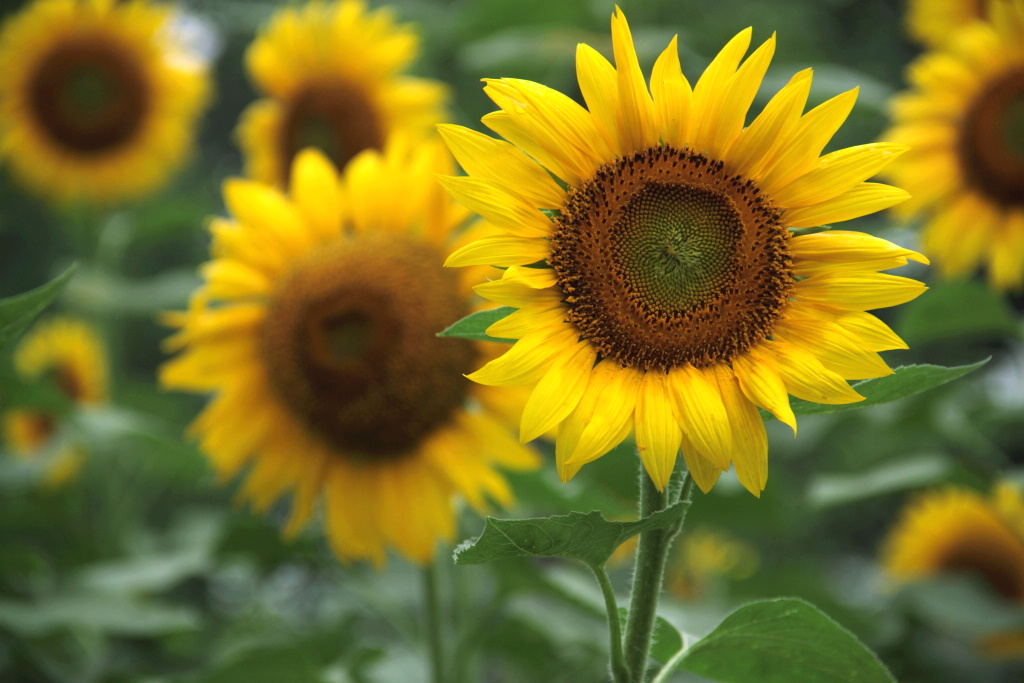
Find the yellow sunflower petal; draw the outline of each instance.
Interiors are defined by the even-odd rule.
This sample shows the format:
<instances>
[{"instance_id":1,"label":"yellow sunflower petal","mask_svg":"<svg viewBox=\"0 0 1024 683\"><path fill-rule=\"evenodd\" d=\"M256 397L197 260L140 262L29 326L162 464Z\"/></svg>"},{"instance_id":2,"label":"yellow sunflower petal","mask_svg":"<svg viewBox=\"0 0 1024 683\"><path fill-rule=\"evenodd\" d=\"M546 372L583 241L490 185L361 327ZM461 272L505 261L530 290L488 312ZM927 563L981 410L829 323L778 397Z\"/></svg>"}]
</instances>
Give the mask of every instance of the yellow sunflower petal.
<instances>
[{"instance_id":1,"label":"yellow sunflower petal","mask_svg":"<svg viewBox=\"0 0 1024 683\"><path fill-rule=\"evenodd\" d=\"M796 283L792 295L797 301L820 302L863 311L893 306L908 302L923 293L928 288L919 281L884 273L851 271L847 272L825 273L807 278Z\"/></svg>"},{"instance_id":2,"label":"yellow sunflower petal","mask_svg":"<svg viewBox=\"0 0 1024 683\"><path fill-rule=\"evenodd\" d=\"M466 173L504 189L516 195L530 206L539 208L558 209L563 205L564 193L544 169L512 145L464 127L443 123L437 129Z\"/></svg>"},{"instance_id":3,"label":"yellow sunflower petal","mask_svg":"<svg viewBox=\"0 0 1024 683\"><path fill-rule=\"evenodd\" d=\"M750 354L755 361L774 367L782 378L789 393L799 398L813 402L827 404L842 404L860 402L864 398L855 392L840 375L828 369L812 354L785 342L777 341L765 343L751 349Z\"/></svg>"},{"instance_id":4,"label":"yellow sunflower petal","mask_svg":"<svg viewBox=\"0 0 1024 683\"><path fill-rule=\"evenodd\" d=\"M719 469L698 453L697 449L688 441L685 435L682 436L681 452L690 474L694 481L703 493L708 493L717 482L723 470Z\"/></svg>"},{"instance_id":5,"label":"yellow sunflower petal","mask_svg":"<svg viewBox=\"0 0 1024 683\"><path fill-rule=\"evenodd\" d=\"M910 148L892 143L872 143L840 150L820 158L817 168L807 173L772 194L773 202L791 209L819 203L837 196L877 174Z\"/></svg>"},{"instance_id":6,"label":"yellow sunflower petal","mask_svg":"<svg viewBox=\"0 0 1024 683\"><path fill-rule=\"evenodd\" d=\"M713 369L732 428L733 442L732 457L737 477L741 483L749 492L758 497L766 486L768 475L768 440L763 421L754 404L745 397L734 374L727 366L717 365Z\"/></svg>"},{"instance_id":7,"label":"yellow sunflower petal","mask_svg":"<svg viewBox=\"0 0 1024 683\"><path fill-rule=\"evenodd\" d=\"M752 35L752 29L748 27L732 38L713 60L694 86L692 105L694 128L690 143L699 151L715 144L714 134L717 124L716 117L720 115L722 105L727 92L726 84L735 73L743 56L749 47Z\"/></svg>"},{"instance_id":8,"label":"yellow sunflower petal","mask_svg":"<svg viewBox=\"0 0 1024 683\"><path fill-rule=\"evenodd\" d=\"M727 161L731 170L753 179L759 179L768 167L769 162L775 155L775 151L784 148L798 124L809 93L812 79L812 69L807 69L794 75L788 84L775 95L749 126L740 132L730 149Z\"/></svg>"},{"instance_id":9,"label":"yellow sunflower petal","mask_svg":"<svg viewBox=\"0 0 1024 683\"><path fill-rule=\"evenodd\" d=\"M588 342L579 342L573 349L563 354L547 371L534 388L523 409L521 423L520 440L525 443L545 434L564 420L578 405L588 386L596 358L596 352Z\"/></svg>"},{"instance_id":10,"label":"yellow sunflower petal","mask_svg":"<svg viewBox=\"0 0 1024 683\"><path fill-rule=\"evenodd\" d=\"M659 491L664 491L672 474L679 452L682 434L674 408L674 398L670 392L666 374L655 371L648 371L644 376L637 400L635 422L635 429L637 448L644 467Z\"/></svg>"},{"instance_id":11,"label":"yellow sunflower petal","mask_svg":"<svg viewBox=\"0 0 1024 683\"><path fill-rule=\"evenodd\" d=\"M690 127L690 112L692 93L690 84L682 73L678 55L677 36L674 36L669 45L661 54L654 65L650 81L650 89L654 103L656 120L662 141L667 144L679 147L683 146L687 140Z\"/></svg>"},{"instance_id":12,"label":"yellow sunflower petal","mask_svg":"<svg viewBox=\"0 0 1024 683\"><path fill-rule=\"evenodd\" d=\"M556 462L561 470L562 465L574 466L587 463L605 454L625 439L633 425L633 414L643 373L622 368L612 361L604 360L595 366L583 396L575 409L566 419L556 441Z\"/></svg>"},{"instance_id":13,"label":"yellow sunflower petal","mask_svg":"<svg viewBox=\"0 0 1024 683\"><path fill-rule=\"evenodd\" d=\"M750 354L741 354L733 359L734 374L743 393L751 402L769 411L781 422L791 427L795 436L797 432L797 421L790 406L788 392L782 377L772 363L752 349Z\"/></svg>"},{"instance_id":14,"label":"yellow sunflower petal","mask_svg":"<svg viewBox=\"0 0 1024 683\"><path fill-rule=\"evenodd\" d=\"M731 457L732 439L728 417L717 385L710 370L703 370L688 365L670 370L668 377L669 384L674 394L681 428L690 443L696 448L699 455L721 470L728 469Z\"/></svg>"},{"instance_id":15,"label":"yellow sunflower petal","mask_svg":"<svg viewBox=\"0 0 1024 683\"><path fill-rule=\"evenodd\" d=\"M472 381L491 386L524 386L538 382L551 365L555 357L565 352L565 348L576 342L577 335L573 330L559 327L532 332L520 339L505 353L467 376Z\"/></svg>"},{"instance_id":16,"label":"yellow sunflower petal","mask_svg":"<svg viewBox=\"0 0 1024 683\"><path fill-rule=\"evenodd\" d=\"M588 108L602 134L614 152L621 155L624 143L620 140L618 121L619 102L616 70L603 56L586 44L578 44L576 54L576 69L579 86Z\"/></svg>"},{"instance_id":17,"label":"yellow sunflower petal","mask_svg":"<svg viewBox=\"0 0 1024 683\"><path fill-rule=\"evenodd\" d=\"M870 214L893 206L907 199L910 195L904 189L882 184L864 182L838 196L820 203L787 211L783 214L783 221L786 226L795 228L812 227L844 221Z\"/></svg>"},{"instance_id":18,"label":"yellow sunflower petal","mask_svg":"<svg viewBox=\"0 0 1024 683\"><path fill-rule=\"evenodd\" d=\"M616 67L617 84L619 99L619 139L621 143L620 152L626 154L643 149L659 142L654 116L654 106L638 62L631 34L624 14L617 6L611 21L612 42Z\"/></svg>"},{"instance_id":19,"label":"yellow sunflower petal","mask_svg":"<svg viewBox=\"0 0 1024 683\"><path fill-rule=\"evenodd\" d=\"M445 267L460 267L478 265L491 265L501 267L532 264L546 259L550 253L550 244L544 240L522 237L509 237L502 236L482 238L465 245L448 256L444 263Z\"/></svg>"}]
</instances>

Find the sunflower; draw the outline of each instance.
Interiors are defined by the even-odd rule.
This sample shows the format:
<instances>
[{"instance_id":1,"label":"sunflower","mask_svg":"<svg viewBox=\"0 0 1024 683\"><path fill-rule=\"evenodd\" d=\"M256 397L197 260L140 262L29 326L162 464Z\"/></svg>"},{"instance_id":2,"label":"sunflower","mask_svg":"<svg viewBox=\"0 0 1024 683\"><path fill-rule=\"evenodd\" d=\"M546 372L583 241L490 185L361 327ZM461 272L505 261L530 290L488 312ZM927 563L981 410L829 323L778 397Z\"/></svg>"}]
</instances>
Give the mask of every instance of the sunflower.
<instances>
[{"instance_id":1,"label":"sunflower","mask_svg":"<svg viewBox=\"0 0 1024 683\"><path fill-rule=\"evenodd\" d=\"M251 78L267 98L254 102L243 114L237 131L249 177L284 187L295 154L307 145L323 151L339 169L363 149L381 149L393 130L426 137L444 117L445 86L439 82L400 74L416 56L419 39L409 26L396 25L390 9L368 12L362 0L344 0L330 3L312 2L303 7L282 9L248 48L245 61Z\"/></svg>"},{"instance_id":2,"label":"sunflower","mask_svg":"<svg viewBox=\"0 0 1024 683\"><path fill-rule=\"evenodd\" d=\"M1011 601L1024 603L1024 502L1018 490L1004 483L988 498L968 489L949 488L925 493L908 504L883 545L883 563L888 573L897 580L905 581L952 573L971 573L984 580L993 591Z\"/></svg>"},{"instance_id":3,"label":"sunflower","mask_svg":"<svg viewBox=\"0 0 1024 683\"><path fill-rule=\"evenodd\" d=\"M684 535L679 545L675 548L666 573L667 577L666 586L669 592L679 598L692 599L705 595L715 582L721 579L740 580L749 578L756 573L760 564L760 557L754 547L725 533L706 529L700 529Z\"/></svg>"},{"instance_id":4,"label":"sunflower","mask_svg":"<svg viewBox=\"0 0 1024 683\"><path fill-rule=\"evenodd\" d=\"M906 12L906 23L908 32L916 40L928 46L939 46L948 41L966 25L986 17L987 0L909 0Z\"/></svg>"},{"instance_id":5,"label":"sunflower","mask_svg":"<svg viewBox=\"0 0 1024 683\"><path fill-rule=\"evenodd\" d=\"M15 370L24 381L52 381L61 394L76 408L96 406L106 402L108 397L108 369L103 344L95 330L85 322L68 317L55 317L37 325L20 343L14 354ZM56 446L56 453L51 455L46 480L51 485L63 483L77 472L84 460L84 450L78 446L54 442L60 428L59 415L38 409L13 409L3 415L4 438L14 455L24 459L30 459L45 454L49 448Z\"/></svg>"},{"instance_id":6,"label":"sunflower","mask_svg":"<svg viewBox=\"0 0 1024 683\"><path fill-rule=\"evenodd\" d=\"M206 103L210 86L205 62L184 49L175 36L172 9L141 0L119 3L114 0L38 0L7 21L0 33L0 155L23 184L59 202L78 201L104 203L137 197L157 189L181 165L191 151L197 120Z\"/></svg>"},{"instance_id":7,"label":"sunflower","mask_svg":"<svg viewBox=\"0 0 1024 683\"><path fill-rule=\"evenodd\" d=\"M891 206L907 197L899 188L863 182L905 150L900 146L880 142L818 155L851 110L857 91L846 92L802 115L811 80L810 70L797 74L747 128L743 122L775 48L774 35L741 64L752 35L749 28L730 40L692 89L680 71L675 38L656 61L648 92L625 18L618 10L611 20L616 68L585 44L577 49L577 75L589 111L560 93L531 82L511 79L488 80L485 90L501 109L482 120L509 143L461 127L443 126L443 135L469 176L442 178L450 193L505 232L472 243L450 255L447 266L487 264L506 268L501 279L475 287L488 300L520 309L488 328L489 335L519 340L506 353L469 376L479 384L533 387L521 421L521 439L528 440L557 425L556 462L563 481L634 432L642 461L659 489L669 480L680 446L696 483L707 492L732 461L742 484L757 496L767 481L767 441L758 405L796 429L787 394L822 403L848 403L862 399L845 381L892 373L876 351L906 347L891 330L864 311L909 301L925 289L920 283L878 271L925 259L915 252L858 232L836 231L796 235L791 230L851 219Z\"/></svg>"},{"instance_id":8,"label":"sunflower","mask_svg":"<svg viewBox=\"0 0 1024 683\"><path fill-rule=\"evenodd\" d=\"M991 23L977 23L958 30L958 37L943 49L927 53L909 66L907 74L912 90L898 96L892 103L893 127L885 136L913 148L888 169L888 177L911 191L913 199L900 208L901 215L925 217L924 247L934 256L942 274L951 278L967 276L982 263L987 266L988 281L999 290L1019 290L1024 284L1024 1L997 0L990 6Z\"/></svg>"},{"instance_id":9,"label":"sunflower","mask_svg":"<svg viewBox=\"0 0 1024 683\"><path fill-rule=\"evenodd\" d=\"M476 509L485 509L488 497L503 505L511 501L510 489L492 465L521 469L537 466L536 455L517 442L507 426L519 417L514 402L498 391L473 385L461 376L496 346L434 336L470 310L471 284L480 274L456 274L442 267L445 252L469 213L447 198L434 176L453 169L444 146L436 142L411 145L390 142L383 153L368 149L352 160L341 180L326 156L314 148L300 152L293 165L288 194L256 181L233 179L224 184L225 201L234 218L212 220L213 260L203 268L205 283L194 296L188 311L170 318L181 330L167 341L168 349L183 351L163 367L160 380L167 387L217 395L190 429L222 478L252 463L241 496L261 511L288 491L295 491L287 533L294 533L308 521L319 493L324 492L327 537L339 558L383 561L386 544L416 562L429 562L438 539L451 540L454 533L453 496L460 494Z\"/></svg>"}]
</instances>

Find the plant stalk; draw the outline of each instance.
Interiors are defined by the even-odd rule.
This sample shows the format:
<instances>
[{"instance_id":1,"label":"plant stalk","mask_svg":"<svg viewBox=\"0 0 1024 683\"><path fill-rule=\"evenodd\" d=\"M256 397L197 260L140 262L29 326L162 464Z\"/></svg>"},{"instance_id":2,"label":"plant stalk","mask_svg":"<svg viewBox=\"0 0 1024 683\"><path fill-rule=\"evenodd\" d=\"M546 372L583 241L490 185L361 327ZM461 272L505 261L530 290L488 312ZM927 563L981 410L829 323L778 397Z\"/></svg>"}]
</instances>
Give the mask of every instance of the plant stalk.
<instances>
[{"instance_id":1,"label":"plant stalk","mask_svg":"<svg viewBox=\"0 0 1024 683\"><path fill-rule=\"evenodd\" d=\"M423 568L423 582L424 604L427 622L426 627L430 662L432 677L432 683L447 683L444 674L444 656L441 631L442 625L437 574L435 563L432 561Z\"/></svg>"},{"instance_id":2,"label":"plant stalk","mask_svg":"<svg viewBox=\"0 0 1024 683\"><path fill-rule=\"evenodd\" d=\"M662 588L665 567L671 545L675 537L682 529L682 520L671 528L647 531L640 534L636 555L625 639L626 666L631 673L631 683L644 683L652 638L656 620L658 602ZM692 480L687 472L685 484L678 488L669 485L666 492L659 491L644 469L640 466L640 485L639 518L643 519L679 500L688 500L692 492Z\"/></svg>"},{"instance_id":3,"label":"plant stalk","mask_svg":"<svg viewBox=\"0 0 1024 683\"><path fill-rule=\"evenodd\" d=\"M631 677L630 672L626 665L624 657L619 613L613 590L607 572L603 566L595 566L590 566L600 585L604 596L608 620L610 637L611 671L614 683L630 683Z\"/></svg>"}]
</instances>

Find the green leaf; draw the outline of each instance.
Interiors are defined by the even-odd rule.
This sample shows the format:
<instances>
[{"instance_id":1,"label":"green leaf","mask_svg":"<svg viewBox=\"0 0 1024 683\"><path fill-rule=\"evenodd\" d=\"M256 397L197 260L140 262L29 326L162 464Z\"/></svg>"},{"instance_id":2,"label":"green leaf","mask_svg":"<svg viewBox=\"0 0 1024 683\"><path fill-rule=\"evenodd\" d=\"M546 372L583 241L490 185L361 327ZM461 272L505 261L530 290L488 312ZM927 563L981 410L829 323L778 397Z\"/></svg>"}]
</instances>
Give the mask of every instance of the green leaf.
<instances>
[{"instance_id":1,"label":"green leaf","mask_svg":"<svg viewBox=\"0 0 1024 683\"><path fill-rule=\"evenodd\" d=\"M17 339L40 313L57 297L72 275L76 267L74 263L58 277L43 285L27 292L0 300L0 350L5 349Z\"/></svg>"},{"instance_id":2,"label":"green leaf","mask_svg":"<svg viewBox=\"0 0 1024 683\"><path fill-rule=\"evenodd\" d=\"M792 398L791 406L795 415L810 415L843 412L891 402L912 396L945 384L970 373L986 364L990 359L986 359L970 365L949 367L921 364L896 368L893 375L861 381L852 384L853 388L864 397L863 401L843 405L820 404ZM776 418L766 411L761 410L762 417L767 421Z\"/></svg>"},{"instance_id":3,"label":"green leaf","mask_svg":"<svg viewBox=\"0 0 1024 683\"><path fill-rule=\"evenodd\" d=\"M681 659L679 666L686 671L724 683L790 683L794 681L828 681L832 683L890 683L894 680L875 655L862 644L855 636L812 605L793 597L756 602L742 607L730 614L709 634L692 646Z\"/></svg>"},{"instance_id":4,"label":"green leaf","mask_svg":"<svg viewBox=\"0 0 1024 683\"><path fill-rule=\"evenodd\" d=\"M914 489L937 483L945 478L951 470L952 463L948 457L942 455L926 454L883 463L867 471L850 473L820 474L813 478L807 492L808 503L819 509L828 508L908 489Z\"/></svg>"},{"instance_id":5,"label":"green leaf","mask_svg":"<svg viewBox=\"0 0 1024 683\"><path fill-rule=\"evenodd\" d=\"M481 341L509 343L515 343L516 340L491 337L486 334L486 329L494 323L504 318L516 310L514 307L503 306L497 308L474 312L468 315L436 335L440 337L453 337Z\"/></svg>"},{"instance_id":6,"label":"green leaf","mask_svg":"<svg viewBox=\"0 0 1024 683\"><path fill-rule=\"evenodd\" d=\"M579 559L592 566L603 565L620 544L632 536L643 531L669 527L680 519L689 503L680 502L643 520L632 522L613 522L604 519L597 510L585 514L576 512L565 515L517 520L504 520L488 517L482 535L474 541L466 541L454 550L455 564L479 564L495 560L517 557L565 557Z\"/></svg>"},{"instance_id":7,"label":"green leaf","mask_svg":"<svg viewBox=\"0 0 1024 683\"><path fill-rule=\"evenodd\" d=\"M156 636L199 628L200 622L198 614L193 609L173 606L151 600L137 599L121 594L96 591L82 591L30 601L0 599L0 626L24 636L37 637L68 629L85 629L116 635L137 637Z\"/></svg>"},{"instance_id":8,"label":"green leaf","mask_svg":"<svg viewBox=\"0 0 1024 683\"><path fill-rule=\"evenodd\" d=\"M966 336L1003 337L1021 337L1021 327L1007 301L980 283L970 282L939 284L905 307L899 328L901 336L912 346Z\"/></svg>"},{"instance_id":9,"label":"green leaf","mask_svg":"<svg viewBox=\"0 0 1024 683\"><path fill-rule=\"evenodd\" d=\"M804 228L787 228L788 232L793 236L798 236L814 234L832 230L832 225L823 225L821 226L816 226Z\"/></svg>"},{"instance_id":10,"label":"green leaf","mask_svg":"<svg viewBox=\"0 0 1024 683\"><path fill-rule=\"evenodd\" d=\"M683 638L677 629L669 622L661 616L657 616L652 637L652 644L649 654L655 661L664 664L683 648ZM621 627L624 631L627 622L628 608L619 606L618 610Z\"/></svg>"}]
</instances>

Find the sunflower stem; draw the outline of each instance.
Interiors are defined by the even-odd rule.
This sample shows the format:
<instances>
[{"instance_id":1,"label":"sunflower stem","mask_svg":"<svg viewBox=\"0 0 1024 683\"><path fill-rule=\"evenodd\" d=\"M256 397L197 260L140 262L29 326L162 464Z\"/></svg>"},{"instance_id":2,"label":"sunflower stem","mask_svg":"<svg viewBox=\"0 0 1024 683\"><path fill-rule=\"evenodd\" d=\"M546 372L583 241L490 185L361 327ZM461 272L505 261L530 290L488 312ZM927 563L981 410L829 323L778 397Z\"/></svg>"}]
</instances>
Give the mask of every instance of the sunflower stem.
<instances>
[{"instance_id":1,"label":"sunflower stem","mask_svg":"<svg viewBox=\"0 0 1024 683\"><path fill-rule=\"evenodd\" d=\"M606 570L603 565L590 565L600 585L605 601L609 626L610 640L611 672L614 683L630 683L630 672L626 665L623 653L623 647L620 620L616 599Z\"/></svg>"},{"instance_id":2,"label":"sunflower stem","mask_svg":"<svg viewBox=\"0 0 1024 683\"><path fill-rule=\"evenodd\" d=\"M442 640L441 631L441 619L438 582L435 562L432 561L423 568L423 585L424 601L427 623L427 636L432 677L432 683L445 683Z\"/></svg>"},{"instance_id":3,"label":"sunflower stem","mask_svg":"<svg viewBox=\"0 0 1024 683\"><path fill-rule=\"evenodd\" d=\"M625 650L626 664L631 674L631 683L645 683L647 666L668 553L675 536L681 531L683 523L681 518L678 523L669 528L648 531L640 534L636 556L625 638ZM687 472L682 486L669 484L665 492L659 491L644 469L640 467L639 519L643 519L681 500L688 501L692 491L692 479Z\"/></svg>"}]
</instances>

